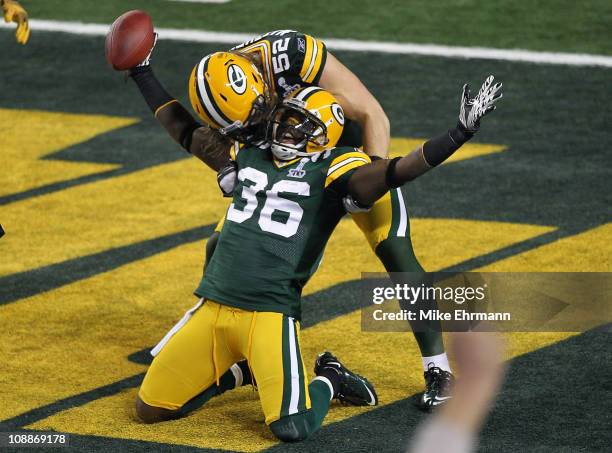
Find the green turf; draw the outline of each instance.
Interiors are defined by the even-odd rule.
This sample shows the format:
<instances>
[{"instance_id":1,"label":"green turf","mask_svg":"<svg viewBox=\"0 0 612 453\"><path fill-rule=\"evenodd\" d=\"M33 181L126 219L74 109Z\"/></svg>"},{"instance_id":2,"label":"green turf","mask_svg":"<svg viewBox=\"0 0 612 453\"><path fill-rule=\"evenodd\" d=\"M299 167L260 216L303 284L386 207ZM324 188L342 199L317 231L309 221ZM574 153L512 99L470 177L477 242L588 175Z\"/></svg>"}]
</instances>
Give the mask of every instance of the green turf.
<instances>
[{"instance_id":1,"label":"green turf","mask_svg":"<svg viewBox=\"0 0 612 453\"><path fill-rule=\"evenodd\" d=\"M122 12L132 9L143 9L149 12L158 26L256 33L277 29L296 29L323 37L346 37L362 39L490 47L612 54L612 2L605 0L576 1L572 0L505 0L501 1L475 0L438 0L434 2L425 0L379 2L343 0L316 0L305 2L297 0L233 0L229 3L221 5L172 2L164 0L107 0L55 0L33 1L23 0L33 18L109 23Z\"/></svg>"}]
</instances>

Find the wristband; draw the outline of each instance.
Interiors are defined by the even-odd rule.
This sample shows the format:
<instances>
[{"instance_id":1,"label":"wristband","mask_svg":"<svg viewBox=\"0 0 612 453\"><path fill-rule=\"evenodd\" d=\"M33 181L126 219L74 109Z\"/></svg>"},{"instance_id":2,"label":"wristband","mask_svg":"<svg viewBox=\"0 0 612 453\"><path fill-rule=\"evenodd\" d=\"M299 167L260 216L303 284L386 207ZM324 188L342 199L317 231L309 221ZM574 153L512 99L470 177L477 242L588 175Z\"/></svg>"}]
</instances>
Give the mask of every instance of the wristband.
<instances>
[{"instance_id":1,"label":"wristband","mask_svg":"<svg viewBox=\"0 0 612 453\"><path fill-rule=\"evenodd\" d=\"M390 161L387 167L385 175L385 182L388 188L395 188L400 187L403 183L397 180L395 176L395 168L397 164L401 157L396 157Z\"/></svg>"},{"instance_id":2,"label":"wristband","mask_svg":"<svg viewBox=\"0 0 612 453\"><path fill-rule=\"evenodd\" d=\"M429 166L434 167L442 163L466 142L473 137L474 133L469 131L459 122L458 125L453 129L449 129L447 133L431 139L426 142L423 146L423 157Z\"/></svg>"},{"instance_id":3,"label":"wristband","mask_svg":"<svg viewBox=\"0 0 612 453\"><path fill-rule=\"evenodd\" d=\"M179 139L181 145L187 152L191 153L191 145L194 131L203 126L199 122L193 121L192 123L185 126L181 132Z\"/></svg>"}]
</instances>

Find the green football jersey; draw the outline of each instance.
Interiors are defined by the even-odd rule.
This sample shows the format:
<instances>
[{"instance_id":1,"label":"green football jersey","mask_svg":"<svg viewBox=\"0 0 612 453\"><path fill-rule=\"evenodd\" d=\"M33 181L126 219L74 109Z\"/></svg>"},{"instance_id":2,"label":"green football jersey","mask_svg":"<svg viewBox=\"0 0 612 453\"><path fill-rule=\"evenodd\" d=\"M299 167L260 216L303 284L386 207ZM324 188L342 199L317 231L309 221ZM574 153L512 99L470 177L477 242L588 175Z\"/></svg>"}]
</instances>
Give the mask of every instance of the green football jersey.
<instances>
[{"instance_id":1,"label":"green football jersey","mask_svg":"<svg viewBox=\"0 0 612 453\"><path fill-rule=\"evenodd\" d=\"M252 147L240 149L236 157L238 168L238 180L215 251L195 294L220 303L253 311L279 312L297 319L301 317L300 297L303 287L317 268L325 246L332 232L345 213L341 200L347 193L348 180L354 169L371 161L366 154L354 148L336 148L308 157L300 158L286 165L278 166L270 151Z\"/></svg>"},{"instance_id":2,"label":"green football jersey","mask_svg":"<svg viewBox=\"0 0 612 453\"><path fill-rule=\"evenodd\" d=\"M275 92L282 98L286 97L289 93L301 87L307 86L318 85L319 80L326 62L327 52L325 44L321 41L311 36L293 30L278 30L263 34L249 41L234 47L232 50L260 55L265 78L270 81Z\"/></svg>"}]
</instances>

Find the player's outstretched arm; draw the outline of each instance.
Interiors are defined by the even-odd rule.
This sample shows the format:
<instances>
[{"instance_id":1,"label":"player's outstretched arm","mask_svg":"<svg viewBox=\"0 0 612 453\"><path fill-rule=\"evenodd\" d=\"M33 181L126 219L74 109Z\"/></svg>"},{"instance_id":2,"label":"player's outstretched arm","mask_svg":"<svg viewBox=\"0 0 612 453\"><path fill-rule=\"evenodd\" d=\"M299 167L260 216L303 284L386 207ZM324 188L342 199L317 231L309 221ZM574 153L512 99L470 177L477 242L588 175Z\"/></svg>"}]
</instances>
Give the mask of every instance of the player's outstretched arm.
<instances>
[{"instance_id":1,"label":"player's outstretched arm","mask_svg":"<svg viewBox=\"0 0 612 453\"><path fill-rule=\"evenodd\" d=\"M15 0L0 0L3 11L5 23L13 22L17 23L17 27L15 35L18 43L22 44L26 44L29 38L30 34L28 19L28 15L24 8Z\"/></svg>"},{"instance_id":2,"label":"player's outstretched arm","mask_svg":"<svg viewBox=\"0 0 612 453\"><path fill-rule=\"evenodd\" d=\"M217 171L227 164L230 157L231 142L213 129L196 121L186 108L172 96L166 90L156 77L150 65L151 56L155 43L150 53L139 65L129 70L128 74L135 82L153 114L161 125L175 141L187 151L200 159L213 170Z\"/></svg>"},{"instance_id":3,"label":"player's outstretched arm","mask_svg":"<svg viewBox=\"0 0 612 453\"><path fill-rule=\"evenodd\" d=\"M326 62L319 83L321 87L331 92L336 98L344 110L346 117L359 123L362 129L363 150L369 155L383 158L387 158L390 141L390 128L389 121L382 107L376 99L363 84L356 75L345 66L328 51Z\"/></svg>"},{"instance_id":4,"label":"player's outstretched arm","mask_svg":"<svg viewBox=\"0 0 612 453\"><path fill-rule=\"evenodd\" d=\"M390 189L398 187L420 176L446 160L478 131L481 119L496 108L495 102L502 97L501 89L503 83L495 83L492 75L487 78L474 98L470 96L468 84L464 85L461 100L459 120L456 127L439 136L433 138L424 143L421 147L406 156L389 160L379 160L372 163L358 168L351 177L348 186L349 194L360 206L370 206Z\"/></svg>"}]
</instances>

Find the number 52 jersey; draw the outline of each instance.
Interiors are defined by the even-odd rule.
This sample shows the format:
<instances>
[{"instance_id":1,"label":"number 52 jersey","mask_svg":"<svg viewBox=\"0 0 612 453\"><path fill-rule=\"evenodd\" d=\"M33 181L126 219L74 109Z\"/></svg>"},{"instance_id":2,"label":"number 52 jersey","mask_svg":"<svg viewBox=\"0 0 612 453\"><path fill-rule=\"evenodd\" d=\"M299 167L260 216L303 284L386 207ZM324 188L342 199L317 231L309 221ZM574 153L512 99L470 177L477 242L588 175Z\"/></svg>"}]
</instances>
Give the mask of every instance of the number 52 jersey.
<instances>
[{"instance_id":1,"label":"number 52 jersey","mask_svg":"<svg viewBox=\"0 0 612 453\"><path fill-rule=\"evenodd\" d=\"M286 97L289 93L301 87L317 85L325 66L327 55L327 49L323 42L311 36L290 30L279 30L266 33L233 48L231 50L255 55L259 55L264 73L264 78L269 82L272 89L282 98Z\"/></svg>"},{"instance_id":2,"label":"number 52 jersey","mask_svg":"<svg viewBox=\"0 0 612 453\"><path fill-rule=\"evenodd\" d=\"M309 157L299 158L286 165L278 165L269 150L251 147L241 149L236 156L238 167L238 180L215 251L194 294L223 304L253 311L279 312L297 319L301 318L300 300L302 288L318 266L325 246L332 232L345 213L341 200L347 193L348 180L355 169L371 161L366 154L354 148L335 148Z\"/></svg>"}]
</instances>

